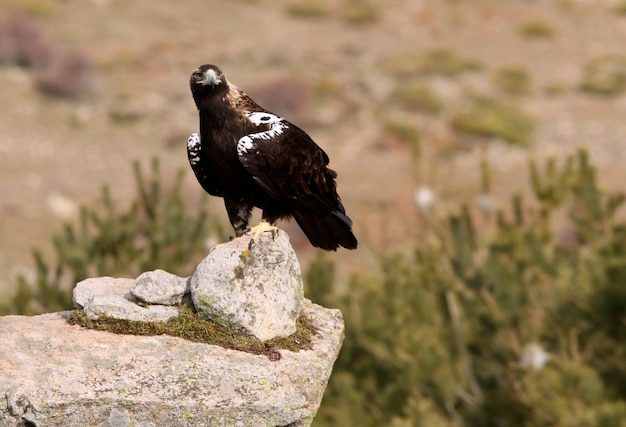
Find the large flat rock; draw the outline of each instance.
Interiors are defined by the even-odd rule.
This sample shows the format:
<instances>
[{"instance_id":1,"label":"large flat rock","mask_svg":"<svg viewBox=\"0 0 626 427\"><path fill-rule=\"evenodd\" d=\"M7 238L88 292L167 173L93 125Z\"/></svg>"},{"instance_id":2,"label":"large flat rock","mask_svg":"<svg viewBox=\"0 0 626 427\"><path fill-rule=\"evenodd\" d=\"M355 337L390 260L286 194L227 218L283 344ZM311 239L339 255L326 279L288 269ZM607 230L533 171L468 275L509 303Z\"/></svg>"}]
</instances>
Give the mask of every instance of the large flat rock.
<instances>
[{"instance_id":1,"label":"large flat rock","mask_svg":"<svg viewBox=\"0 0 626 427\"><path fill-rule=\"evenodd\" d=\"M317 410L343 339L343 322L340 311L325 309L306 300L302 311L319 329L311 349L298 352L282 350L279 360L166 336L133 336L94 331L67 324L64 317L70 312L55 313L31 317L21 316L0 316L0 427L24 425L41 427L54 426L138 426L306 426L310 424Z\"/></svg>"}]
</instances>

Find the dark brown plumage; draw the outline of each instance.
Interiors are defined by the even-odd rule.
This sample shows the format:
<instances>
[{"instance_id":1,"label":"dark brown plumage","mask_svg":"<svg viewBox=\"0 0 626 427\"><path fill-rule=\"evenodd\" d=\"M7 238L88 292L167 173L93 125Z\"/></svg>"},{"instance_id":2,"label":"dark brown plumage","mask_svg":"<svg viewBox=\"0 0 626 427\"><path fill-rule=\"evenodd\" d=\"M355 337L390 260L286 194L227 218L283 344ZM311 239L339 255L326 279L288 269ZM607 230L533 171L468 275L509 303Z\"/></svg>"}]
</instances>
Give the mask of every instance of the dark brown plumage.
<instances>
[{"instance_id":1,"label":"dark brown plumage","mask_svg":"<svg viewBox=\"0 0 626 427\"><path fill-rule=\"evenodd\" d=\"M329 160L327 155L305 132L286 120L262 108L241 90L227 80L219 67L212 65L202 65L193 72L190 78L190 88L199 113L200 125L199 134L193 134L188 140L188 155L191 166L200 184L209 194L223 198L229 218L237 236L241 236L247 229L251 212L254 207L262 208L262 219L273 225L278 219L294 217L312 244L326 250L335 250L340 246L350 249L357 248L357 241L351 229L353 223L346 214L336 190L336 173L327 167Z\"/></svg>"}]
</instances>

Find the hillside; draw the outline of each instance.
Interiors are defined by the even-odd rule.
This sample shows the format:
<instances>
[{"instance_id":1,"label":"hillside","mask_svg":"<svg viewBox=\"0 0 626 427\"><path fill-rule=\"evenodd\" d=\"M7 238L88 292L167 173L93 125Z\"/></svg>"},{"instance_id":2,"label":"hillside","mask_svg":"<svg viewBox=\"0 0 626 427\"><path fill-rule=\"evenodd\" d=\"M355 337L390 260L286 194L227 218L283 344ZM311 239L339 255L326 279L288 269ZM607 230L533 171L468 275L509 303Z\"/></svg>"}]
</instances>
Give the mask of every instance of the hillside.
<instances>
[{"instance_id":1,"label":"hillside","mask_svg":"<svg viewBox=\"0 0 626 427\"><path fill-rule=\"evenodd\" d=\"M426 188L434 192L436 210L460 201L472 201L480 193L479 160L486 155L493 171L492 193L495 203L507 201L510 193L526 187L526 164L529 156L563 156L581 145L588 147L604 186L620 189L626 177L626 151L620 147L626 137L626 46L626 17L613 1L558 0L535 2L484 0L466 2L341 0L337 2L318 0L199 0L136 2L117 0L4 0L0 5L0 255L0 295L8 291L14 274L32 269L30 250L34 245L50 249L49 236L63 221L75 218L79 204L98 201L102 184L108 183L117 202L127 204L134 193L131 160L160 157L166 177L188 166L185 151L186 136L197 129L197 117L187 84L189 73L202 62L219 64L230 80L254 96L261 104L299 124L329 153L332 168L339 172L339 191L361 241L361 250L336 254L347 272L367 268L374 254L402 246L419 237L423 222L413 200L416 189ZM506 137L480 137L458 124L458 116L485 98L517 108L535 125L527 140L506 141ZM9 52L26 39L28 54L46 58L45 64L22 65ZM189 171L185 186L190 201L196 201L202 191ZM293 229L289 229L303 256L312 251ZM77 93L51 94L73 81ZM214 212L226 218L220 200L214 200ZM514 125L518 116L503 122Z\"/></svg>"}]
</instances>

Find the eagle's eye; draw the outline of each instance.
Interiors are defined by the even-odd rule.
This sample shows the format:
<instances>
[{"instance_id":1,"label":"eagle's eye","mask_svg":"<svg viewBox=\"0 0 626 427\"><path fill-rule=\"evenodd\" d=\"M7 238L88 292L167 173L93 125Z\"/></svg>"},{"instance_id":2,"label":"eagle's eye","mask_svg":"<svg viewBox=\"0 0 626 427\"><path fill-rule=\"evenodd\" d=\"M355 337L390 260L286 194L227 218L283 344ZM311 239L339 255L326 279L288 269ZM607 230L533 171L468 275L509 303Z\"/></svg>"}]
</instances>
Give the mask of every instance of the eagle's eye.
<instances>
[{"instance_id":1,"label":"eagle's eye","mask_svg":"<svg viewBox=\"0 0 626 427\"><path fill-rule=\"evenodd\" d=\"M193 72L193 77L197 79L202 79L204 75L202 71L198 70L197 70Z\"/></svg>"}]
</instances>

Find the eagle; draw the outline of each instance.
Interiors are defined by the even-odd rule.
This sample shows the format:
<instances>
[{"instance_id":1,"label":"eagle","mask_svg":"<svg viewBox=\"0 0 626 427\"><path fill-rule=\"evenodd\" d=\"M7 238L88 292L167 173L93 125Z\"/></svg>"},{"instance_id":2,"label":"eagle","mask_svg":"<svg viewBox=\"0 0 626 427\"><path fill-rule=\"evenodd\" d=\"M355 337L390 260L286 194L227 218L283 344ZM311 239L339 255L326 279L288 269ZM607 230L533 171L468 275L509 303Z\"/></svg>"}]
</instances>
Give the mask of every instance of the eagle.
<instances>
[{"instance_id":1,"label":"eagle","mask_svg":"<svg viewBox=\"0 0 626 427\"><path fill-rule=\"evenodd\" d=\"M188 158L197 180L205 191L214 196L223 198L228 217L237 237L251 231L256 236L265 231L276 231L275 223L280 219L294 218L313 246L326 250L336 250L340 246L349 249L357 249L357 240L352 231L352 222L346 213L336 189L336 172L328 168L329 157L305 132L285 119L261 107L243 91L228 81L220 67L206 63L195 69L190 76L190 89L199 113L199 131L189 137L187 146ZM262 221L257 227L247 228L254 207L262 209Z\"/></svg>"}]
</instances>

